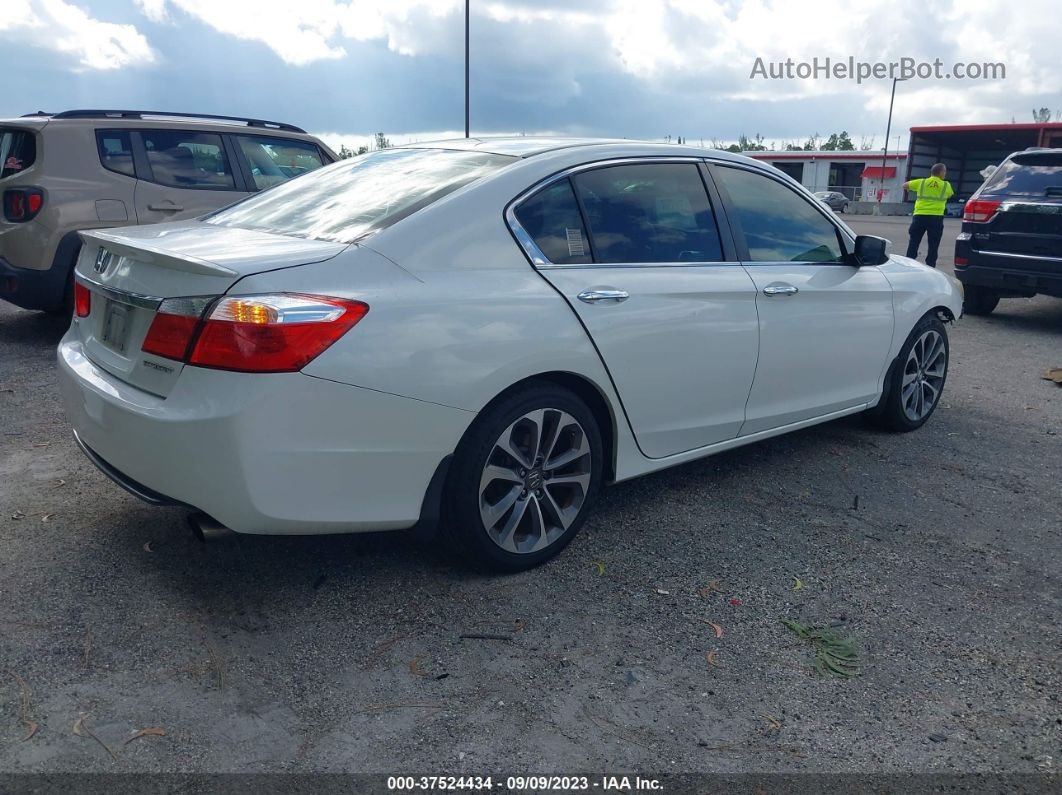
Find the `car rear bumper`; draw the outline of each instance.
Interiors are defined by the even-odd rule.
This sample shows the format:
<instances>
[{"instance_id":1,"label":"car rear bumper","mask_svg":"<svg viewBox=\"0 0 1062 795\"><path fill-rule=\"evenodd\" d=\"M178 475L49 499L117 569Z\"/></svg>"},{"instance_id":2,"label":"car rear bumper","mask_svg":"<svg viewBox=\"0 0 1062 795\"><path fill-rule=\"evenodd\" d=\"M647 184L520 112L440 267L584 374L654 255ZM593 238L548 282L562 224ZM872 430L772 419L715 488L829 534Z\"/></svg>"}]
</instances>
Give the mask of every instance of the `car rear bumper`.
<instances>
[{"instance_id":1,"label":"car rear bumper","mask_svg":"<svg viewBox=\"0 0 1062 795\"><path fill-rule=\"evenodd\" d=\"M1007 258L1005 263L996 262L999 258L971 253L966 255L967 265L954 267L955 276L965 285L983 287L995 289L1005 294L1020 296L1029 296L1040 294L1062 297L1062 264L1056 273L1035 269L1039 261L1030 261L1032 268L1022 267L1023 263L1021 257Z\"/></svg>"},{"instance_id":2,"label":"car rear bumper","mask_svg":"<svg viewBox=\"0 0 1062 795\"><path fill-rule=\"evenodd\" d=\"M186 367L173 391L163 399L117 380L87 359L80 342L69 334L59 345L59 381L64 404L80 445L96 466L126 490L154 504L179 504L201 510L235 532L267 534L316 534L400 529L413 526L421 517L427 489L442 461L454 450L473 413L299 374L241 374Z\"/></svg>"},{"instance_id":3,"label":"car rear bumper","mask_svg":"<svg viewBox=\"0 0 1062 795\"><path fill-rule=\"evenodd\" d=\"M0 298L23 308L35 310L57 310L62 304L68 274L54 268L47 270L36 270L18 267L0 256Z\"/></svg>"}]
</instances>

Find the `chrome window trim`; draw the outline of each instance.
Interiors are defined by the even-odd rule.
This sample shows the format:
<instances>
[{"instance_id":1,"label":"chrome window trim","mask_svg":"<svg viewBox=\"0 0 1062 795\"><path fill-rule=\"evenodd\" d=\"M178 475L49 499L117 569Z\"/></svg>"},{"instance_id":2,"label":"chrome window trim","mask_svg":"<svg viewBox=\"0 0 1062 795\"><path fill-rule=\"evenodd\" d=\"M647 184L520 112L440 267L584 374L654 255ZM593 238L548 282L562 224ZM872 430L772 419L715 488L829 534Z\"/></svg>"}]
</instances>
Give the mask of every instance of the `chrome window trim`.
<instances>
[{"instance_id":1,"label":"chrome window trim","mask_svg":"<svg viewBox=\"0 0 1062 795\"><path fill-rule=\"evenodd\" d=\"M163 298L134 293L107 286L79 274L75 274L75 279L85 285L115 301L136 307L154 311L158 309L164 299Z\"/></svg>"},{"instance_id":2,"label":"chrome window trim","mask_svg":"<svg viewBox=\"0 0 1062 795\"><path fill-rule=\"evenodd\" d=\"M509 202L504 214L507 225L535 269L585 269L658 267L707 267L725 265L737 265L737 261L679 262L666 261L658 262L614 263L555 263L549 260L516 218L515 211L527 199L554 183L585 171L620 165L632 165L682 163L697 165L705 163L707 159L697 156L665 156L648 155L636 157L614 158L571 166L539 181ZM586 229L588 239L593 234ZM713 205L713 215L717 211Z\"/></svg>"}]
</instances>

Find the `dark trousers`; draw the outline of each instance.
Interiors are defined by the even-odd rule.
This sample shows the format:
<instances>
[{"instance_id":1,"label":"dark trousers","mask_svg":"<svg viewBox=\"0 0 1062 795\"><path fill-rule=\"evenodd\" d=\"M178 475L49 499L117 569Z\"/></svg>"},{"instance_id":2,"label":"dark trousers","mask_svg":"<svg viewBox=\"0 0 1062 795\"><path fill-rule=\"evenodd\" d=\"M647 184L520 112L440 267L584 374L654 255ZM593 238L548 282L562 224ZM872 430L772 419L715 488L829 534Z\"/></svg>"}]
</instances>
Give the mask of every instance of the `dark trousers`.
<instances>
[{"instance_id":1,"label":"dark trousers","mask_svg":"<svg viewBox=\"0 0 1062 795\"><path fill-rule=\"evenodd\" d=\"M928 249L925 263L931 267L936 267L939 244L943 233L943 216L914 215L909 230L909 243L906 256L913 259L917 259L918 250L924 233L928 238Z\"/></svg>"}]
</instances>

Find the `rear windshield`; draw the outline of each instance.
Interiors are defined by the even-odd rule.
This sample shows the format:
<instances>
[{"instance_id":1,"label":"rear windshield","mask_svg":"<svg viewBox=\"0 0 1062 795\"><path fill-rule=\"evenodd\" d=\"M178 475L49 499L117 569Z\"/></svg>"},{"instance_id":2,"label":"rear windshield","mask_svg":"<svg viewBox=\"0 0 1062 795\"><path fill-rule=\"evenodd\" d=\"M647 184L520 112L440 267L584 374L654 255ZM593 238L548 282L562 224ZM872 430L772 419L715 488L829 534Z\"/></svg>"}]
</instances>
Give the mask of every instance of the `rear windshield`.
<instances>
[{"instance_id":1,"label":"rear windshield","mask_svg":"<svg viewBox=\"0 0 1062 795\"><path fill-rule=\"evenodd\" d=\"M34 164L36 156L36 147L34 133L29 131L7 128L0 128L0 163L3 167L0 171L0 179L7 178L28 168Z\"/></svg>"},{"instance_id":2,"label":"rear windshield","mask_svg":"<svg viewBox=\"0 0 1062 795\"><path fill-rule=\"evenodd\" d=\"M1062 154L1058 153L1018 155L1002 164L986 181L982 193L1000 194L1029 197L1062 196Z\"/></svg>"},{"instance_id":3,"label":"rear windshield","mask_svg":"<svg viewBox=\"0 0 1062 795\"><path fill-rule=\"evenodd\" d=\"M267 190L211 215L205 221L216 225L251 228L295 236L347 243L389 226L462 187L515 161L514 157L462 151L427 149L391 149L347 159Z\"/></svg>"}]
</instances>

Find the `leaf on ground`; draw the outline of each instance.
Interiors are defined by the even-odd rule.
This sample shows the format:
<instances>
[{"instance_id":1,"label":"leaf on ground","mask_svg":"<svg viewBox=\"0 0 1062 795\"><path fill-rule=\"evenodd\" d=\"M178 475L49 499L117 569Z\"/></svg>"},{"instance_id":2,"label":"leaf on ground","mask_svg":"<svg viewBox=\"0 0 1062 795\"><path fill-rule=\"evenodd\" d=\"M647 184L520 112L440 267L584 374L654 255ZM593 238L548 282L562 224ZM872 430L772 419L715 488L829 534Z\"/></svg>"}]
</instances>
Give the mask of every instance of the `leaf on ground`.
<instances>
[{"instance_id":1,"label":"leaf on ground","mask_svg":"<svg viewBox=\"0 0 1062 795\"><path fill-rule=\"evenodd\" d=\"M718 667L717 654L717 650L713 649L705 655L706 660L709 664L713 666Z\"/></svg>"},{"instance_id":2,"label":"leaf on ground","mask_svg":"<svg viewBox=\"0 0 1062 795\"><path fill-rule=\"evenodd\" d=\"M514 632L520 632L524 631L525 627L525 622L521 619L516 619L514 622Z\"/></svg>"},{"instance_id":3,"label":"leaf on ground","mask_svg":"<svg viewBox=\"0 0 1062 795\"><path fill-rule=\"evenodd\" d=\"M600 576L604 575L605 570L605 566L604 562L600 561L593 561L592 564L596 575Z\"/></svg>"},{"instance_id":4,"label":"leaf on ground","mask_svg":"<svg viewBox=\"0 0 1062 795\"><path fill-rule=\"evenodd\" d=\"M56 481L53 485L54 488L57 488L62 487L66 485L66 481L65 480L60 478L56 480Z\"/></svg>"},{"instance_id":5,"label":"leaf on ground","mask_svg":"<svg viewBox=\"0 0 1062 795\"><path fill-rule=\"evenodd\" d=\"M736 598L732 598L728 601L730 605L735 607L743 605L743 600Z\"/></svg>"},{"instance_id":6,"label":"leaf on ground","mask_svg":"<svg viewBox=\"0 0 1062 795\"><path fill-rule=\"evenodd\" d=\"M782 726L782 722L780 720L769 715L763 715L764 719L770 724L771 728L776 731L781 730Z\"/></svg>"},{"instance_id":7,"label":"leaf on ground","mask_svg":"<svg viewBox=\"0 0 1062 795\"><path fill-rule=\"evenodd\" d=\"M24 512L17 510L11 514L11 519L16 520L20 520L25 518Z\"/></svg>"},{"instance_id":8,"label":"leaf on ground","mask_svg":"<svg viewBox=\"0 0 1062 795\"><path fill-rule=\"evenodd\" d=\"M53 513L42 514L41 522L43 523L48 522L57 515Z\"/></svg>"},{"instance_id":9,"label":"leaf on ground","mask_svg":"<svg viewBox=\"0 0 1062 795\"><path fill-rule=\"evenodd\" d=\"M714 579L709 581L707 585L700 590L700 594L705 597L708 597L712 592L721 593L722 591L720 580Z\"/></svg>"},{"instance_id":10,"label":"leaf on ground","mask_svg":"<svg viewBox=\"0 0 1062 795\"><path fill-rule=\"evenodd\" d=\"M19 674L12 670L10 672L18 684L20 692L19 719L26 729L26 733L22 740L23 742L28 740L34 736L39 730L39 724L31 718L31 701L32 691L29 686Z\"/></svg>"},{"instance_id":11,"label":"leaf on ground","mask_svg":"<svg viewBox=\"0 0 1062 795\"><path fill-rule=\"evenodd\" d=\"M1046 380L1050 380L1058 384L1062 385L1062 367L1058 368L1051 368L1045 371L1042 378Z\"/></svg>"},{"instance_id":12,"label":"leaf on ground","mask_svg":"<svg viewBox=\"0 0 1062 795\"><path fill-rule=\"evenodd\" d=\"M670 595L670 591L662 588L656 588L656 593L660 595Z\"/></svg>"},{"instance_id":13,"label":"leaf on ground","mask_svg":"<svg viewBox=\"0 0 1062 795\"><path fill-rule=\"evenodd\" d=\"M429 677L428 673L424 671L421 665L421 656L416 656L409 662L409 669L412 674L421 677Z\"/></svg>"},{"instance_id":14,"label":"leaf on ground","mask_svg":"<svg viewBox=\"0 0 1062 795\"><path fill-rule=\"evenodd\" d=\"M142 737L165 737L167 734L165 730L161 727L148 727L136 731L123 743L126 745L135 740Z\"/></svg>"},{"instance_id":15,"label":"leaf on ground","mask_svg":"<svg viewBox=\"0 0 1062 795\"><path fill-rule=\"evenodd\" d=\"M717 639L722 638L723 634L723 629L720 625L704 619L705 623L706 623L713 628L715 635Z\"/></svg>"},{"instance_id":16,"label":"leaf on ground","mask_svg":"<svg viewBox=\"0 0 1062 795\"><path fill-rule=\"evenodd\" d=\"M815 650L813 668L823 676L837 678L850 678L860 675L859 651L854 639L845 636L833 630L804 624L788 619L782 619L782 623L799 637L810 642Z\"/></svg>"},{"instance_id":17,"label":"leaf on ground","mask_svg":"<svg viewBox=\"0 0 1062 795\"><path fill-rule=\"evenodd\" d=\"M804 586L802 581L798 576L792 576L793 582L793 591L800 591Z\"/></svg>"},{"instance_id":18,"label":"leaf on ground","mask_svg":"<svg viewBox=\"0 0 1062 795\"><path fill-rule=\"evenodd\" d=\"M143 544L143 550L146 552L150 553L153 551L151 546L152 542L149 541Z\"/></svg>"},{"instance_id":19,"label":"leaf on ground","mask_svg":"<svg viewBox=\"0 0 1062 795\"><path fill-rule=\"evenodd\" d=\"M111 749L96 735L92 731L85 723L86 716L82 715L73 723L73 733L77 736L90 738L98 744L117 762L117 758Z\"/></svg>"}]
</instances>

